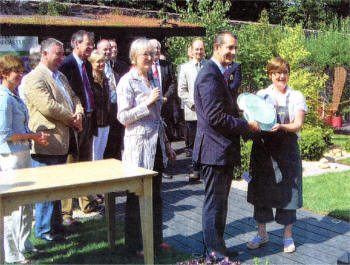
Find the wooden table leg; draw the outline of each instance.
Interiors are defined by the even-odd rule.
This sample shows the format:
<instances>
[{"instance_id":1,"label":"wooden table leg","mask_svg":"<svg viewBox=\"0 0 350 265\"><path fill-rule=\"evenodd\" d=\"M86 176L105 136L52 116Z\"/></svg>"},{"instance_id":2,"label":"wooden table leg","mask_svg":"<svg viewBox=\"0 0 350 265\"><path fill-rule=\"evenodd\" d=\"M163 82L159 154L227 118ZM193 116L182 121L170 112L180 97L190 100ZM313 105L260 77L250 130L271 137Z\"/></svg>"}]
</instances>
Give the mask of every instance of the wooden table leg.
<instances>
[{"instance_id":1,"label":"wooden table leg","mask_svg":"<svg viewBox=\"0 0 350 265\"><path fill-rule=\"evenodd\" d=\"M144 258L145 264L154 264L154 249L153 226L153 213L152 192L152 177L142 179L144 184L143 194L139 194L140 210L141 219L142 233L144 253Z\"/></svg>"},{"instance_id":2,"label":"wooden table leg","mask_svg":"<svg viewBox=\"0 0 350 265\"><path fill-rule=\"evenodd\" d=\"M111 192L112 193L106 193L105 196L105 210L107 225L108 241L110 249L114 250L115 246L115 242L116 238L115 227L116 226L115 217L116 208L115 203L115 193Z\"/></svg>"},{"instance_id":3,"label":"wooden table leg","mask_svg":"<svg viewBox=\"0 0 350 265\"><path fill-rule=\"evenodd\" d=\"M4 207L3 202L1 196L0 198L0 264L4 264L5 259L4 246Z\"/></svg>"}]
</instances>

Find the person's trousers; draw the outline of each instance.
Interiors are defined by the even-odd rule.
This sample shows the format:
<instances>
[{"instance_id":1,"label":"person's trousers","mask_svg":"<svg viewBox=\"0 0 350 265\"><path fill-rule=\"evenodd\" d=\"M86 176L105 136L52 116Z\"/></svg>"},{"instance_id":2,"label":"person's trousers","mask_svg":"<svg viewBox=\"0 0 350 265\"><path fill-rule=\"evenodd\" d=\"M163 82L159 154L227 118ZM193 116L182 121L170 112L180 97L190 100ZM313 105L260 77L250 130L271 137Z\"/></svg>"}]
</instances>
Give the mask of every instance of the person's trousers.
<instances>
[{"instance_id":1,"label":"person's trousers","mask_svg":"<svg viewBox=\"0 0 350 265\"><path fill-rule=\"evenodd\" d=\"M191 151L192 152L195 140L196 134L197 125L197 121L186 121L187 132L188 142L188 146Z\"/></svg>"},{"instance_id":2,"label":"person's trousers","mask_svg":"<svg viewBox=\"0 0 350 265\"><path fill-rule=\"evenodd\" d=\"M228 200L232 179L233 166L227 166L205 165L200 165L200 172L201 176L204 180L205 190L205 195L202 213L202 225L203 235L204 251L207 258L210 258L210 253L215 252L217 258L220 259L226 257L226 248L224 238L224 234L226 223Z\"/></svg>"},{"instance_id":3,"label":"person's trousers","mask_svg":"<svg viewBox=\"0 0 350 265\"><path fill-rule=\"evenodd\" d=\"M35 204L35 229L36 237L41 238L43 234L49 233L54 235L63 231L62 223L61 206L61 201L59 200L47 202L39 203ZM32 154L33 167L38 167L54 165L63 164L67 163L67 155L50 155Z\"/></svg>"},{"instance_id":4,"label":"person's trousers","mask_svg":"<svg viewBox=\"0 0 350 265\"><path fill-rule=\"evenodd\" d=\"M114 158L120 160L121 160L122 156L123 143L124 133L124 127L116 118L110 126L110 130L109 132L107 144L104 153L104 157L105 159L110 158Z\"/></svg>"},{"instance_id":5,"label":"person's trousers","mask_svg":"<svg viewBox=\"0 0 350 265\"><path fill-rule=\"evenodd\" d=\"M92 148L93 144L92 121L92 117L88 112L83 119L83 131L78 134L78 147L79 149L78 154L69 154L67 162L70 163L86 161L92 161ZM73 199L69 198L61 201L62 205L62 215L63 219L72 218L73 210ZM81 210L83 210L90 206L94 201L94 196L91 195L79 197L79 203Z\"/></svg>"},{"instance_id":6,"label":"person's trousers","mask_svg":"<svg viewBox=\"0 0 350 265\"><path fill-rule=\"evenodd\" d=\"M26 250L29 250L34 248L32 244L29 239L32 227L33 211L32 205L26 205L24 206L20 206L18 210L13 211L10 216L4 217L4 240L5 262L9 263L20 262L26 259L24 254ZM25 151L8 154L0 154L0 166L3 171L15 169L32 167L32 164L29 150Z\"/></svg>"},{"instance_id":7,"label":"person's trousers","mask_svg":"<svg viewBox=\"0 0 350 265\"><path fill-rule=\"evenodd\" d=\"M127 198L125 210L125 244L129 251L133 252L138 251L143 249L141 227L140 213L139 198L133 193L127 192ZM157 176L153 177L152 187L153 213L153 223L154 245L154 249L157 249L163 240L163 234L162 227L163 223L162 212L162 206L161 189L162 177L163 163L162 154L159 142L158 141L155 163L153 170L158 172Z\"/></svg>"},{"instance_id":8,"label":"person's trousers","mask_svg":"<svg viewBox=\"0 0 350 265\"><path fill-rule=\"evenodd\" d=\"M98 127L98 136L93 136L92 158L93 161L100 160L102 160L107 143L110 126L106 126L104 127Z\"/></svg>"},{"instance_id":9,"label":"person's trousers","mask_svg":"<svg viewBox=\"0 0 350 265\"><path fill-rule=\"evenodd\" d=\"M62 218L65 219L72 218L73 212L73 198L68 198L70 199L65 199L61 201L62 209ZM94 196L90 195L86 196L83 196L78 198L80 208L83 210L90 206L92 204L90 203L94 201ZM68 163L73 163L78 162L76 157L72 155L68 155L67 162Z\"/></svg>"},{"instance_id":10,"label":"person's trousers","mask_svg":"<svg viewBox=\"0 0 350 265\"><path fill-rule=\"evenodd\" d=\"M275 217L274 217L272 208L254 205L254 219L259 223L265 223L263 224L270 222L274 220L278 223L282 225L288 225L292 224L296 222L296 210L292 209L281 209L277 208L276 210Z\"/></svg>"},{"instance_id":11,"label":"person's trousers","mask_svg":"<svg viewBox=\"0 0 350 265\"><path fill-rule=\"evenodd\" d=\"M188 142L188 147L191 154L193 153L193 149L196 135L197 123L197 121L186 121L187 132ZM199 175L200 165L199 165L193 161L192 162L193 169L193 173L196 177L197 176Z\"/></svg>"}]
</instances>

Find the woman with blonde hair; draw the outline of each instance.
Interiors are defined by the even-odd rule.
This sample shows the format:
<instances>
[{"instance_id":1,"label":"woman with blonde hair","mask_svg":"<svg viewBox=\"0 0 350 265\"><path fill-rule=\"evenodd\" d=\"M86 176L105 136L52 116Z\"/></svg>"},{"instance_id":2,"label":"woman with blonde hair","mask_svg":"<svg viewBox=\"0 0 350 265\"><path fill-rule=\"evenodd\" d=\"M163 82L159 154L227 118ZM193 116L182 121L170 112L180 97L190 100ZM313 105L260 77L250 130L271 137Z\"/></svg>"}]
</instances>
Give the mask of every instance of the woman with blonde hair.
<instances>
[{"instance_id":1,"label":"woman with blonde hair","mask_svg":"<svg viewBox=\"0 0 350 265\"><path fill-rule=\"evenodd\" d=\"M30 152L30 141L32 140L41 145L48 145L47 139L48 135L44 133L32 133L28 127L28 111L23 101L16 95L15 90L20 83L23 76L24 65L20 58L14 55L5 55L0 58L0 76L2 83L0 86L0 168L4 171L22 168L32 167ZM5 262L26 264L31 261L25 258L25 251L38 252L29 241L29 237L31 230L33 214L33 209L31 205L20 206L18 210L13 211L10 216L4 217L4 234L4 238Z\"/></svg>"},{"instance_id":2,"label":"woman with blonde hair","mask_svg":"<svg viewBox=\"0 0 350 265\"><path fill-rule=\"evenodd\" d=\"M295 90L288 86L290 67L288 62L282 58L276 57L271 60L267 65L267 75L272 80L272 84L268 88L258 91L257 95L261 96L266 101L274 106L277 114L277 124L268 132L262 132L254 137L251 155L251 165L252 180L248 186L248 202L254 205L254 218L258 223L258 233L251 242L247 244L247 249L255 249L268 242L269 240L266 230L266 223L274 220L278 223L284 226L283 244L285 253L290 253L295 251L295 246L292 234L292 229L293 225L296 221L296 209L302 207L302 167L298 143L298 135L302 127L307 107L305 99L301 92ZM276 213L274 218L272 208L276 208Z\"/></svg>"},{"instance_id":3,"label":"woman with blonde hair","mask_svg":"<svg viewBox=\"0 0 350 265\"><path fill-rule=\"evenodd\" d=\"M162 204L161 191L162 171L167 162L167 154L170 159L176 159L176 154L172 149L164 131L163 122L161 118L162 96L161 90L148 80L147 73L151 67L153 56L153 48L148 39L144 38L140 38L132 42L130 49L130 59L134 67L126 74L121 79L117 87L118 120L125 126L124 147L124 151L122 159L123 164L127 166L137 166L158 171L158 175L153 178L153 185L152 189L153 197L153 220L154 246L156 250L170 247L165 243L163 243L162 222ZM125 243L130 251L142 256L142 243L138 196L132 193L127 193L127 197L125 219Z\"/></svg>"},{"instance_id":4,"label":"woman with blonde hair","mask_svg":"<svg viewBox=\"0 0 350 265\"><path fill-rule=\"evenodd\" d=\"M104 71L106 60L103 54L96 50L94 50L91 55L88 59L92 65L94 82L94 97L96 110L97 132L97 136L93 136L93 160L99 160L103 159L103 156L107 143L110 126L109 113L111 111L110 107L110 103L109 88L108 81L105 75Z\"/></svg>"}]
</instances>

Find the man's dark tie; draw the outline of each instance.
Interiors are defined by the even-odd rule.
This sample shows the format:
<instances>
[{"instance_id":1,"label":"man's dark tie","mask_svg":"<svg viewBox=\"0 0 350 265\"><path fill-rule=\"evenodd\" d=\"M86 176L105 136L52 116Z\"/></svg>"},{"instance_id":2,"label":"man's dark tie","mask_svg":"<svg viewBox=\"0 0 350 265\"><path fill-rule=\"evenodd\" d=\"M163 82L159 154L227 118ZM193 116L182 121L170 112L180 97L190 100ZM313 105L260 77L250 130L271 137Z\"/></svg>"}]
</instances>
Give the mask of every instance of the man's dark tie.
<instances>
[{"instance_id":1,"label":"man's dark tie","mask_svg":"<svg viewBox=\"0 0 350 265\"><path fill-rule=\"evenodd\" d=\"M224 73L224 77L226 85L228 86L228 75L226 70Z\"/></svg>"},{"instance_id":2,"label":"man's dark tie","mask_svg":"<svg viewBox=\"0 0 350 265\"><path fill-rule=\"evenodd\" d=\"M90 108L93 109L95 108L94 99L93 93L91 89L90 84L87 78L85 62L82 65L82 70L83 80L84 86L86 90L88 95L88 99L90 104Z\"/></svg>"}]
</instances>

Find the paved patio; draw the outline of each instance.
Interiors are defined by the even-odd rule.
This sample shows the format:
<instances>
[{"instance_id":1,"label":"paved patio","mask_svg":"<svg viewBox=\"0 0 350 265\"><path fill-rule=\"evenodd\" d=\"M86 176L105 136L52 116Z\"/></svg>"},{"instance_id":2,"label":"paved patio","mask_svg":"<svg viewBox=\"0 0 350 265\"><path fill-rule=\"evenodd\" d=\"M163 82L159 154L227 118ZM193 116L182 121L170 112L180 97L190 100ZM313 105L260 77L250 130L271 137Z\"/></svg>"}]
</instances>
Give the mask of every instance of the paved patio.
<instances>
[{"instance_id":1,"label":"paved patio","mask_svg":"<svg viewBox=\"0 0 350 265\"><path fill-rule=\"evenodd\" d=\"M275 223L267 224L270 241L266 247L252 251L246 249L245 244L256 235L256 223L252 217L253 207L246 202L246 192L232 187L229 198L229 206L225 236L226 244L229 249L233 249L239 252L238 260L243 264L254 264L254 257L258 257L262 265L267 261L271 264L336 264L338 258L348 251L350 252L350 223L304 210L297 211L298 219L294 227L294 238L297 249L296 253L288 254L283 253L282 239L283 235L283 227ZM186 175L189 171L190 160L181 153L176 161L170 165L168 172L173 175L173 179L169 180L163 179L162 193L164 205L163 217L164 225L164 240L177 249L194 255L203 253L202 237L201 214L204 195L203 183L188 184ZM174 143L175 149L180 150L183 146L183 142ZM122 203L124 198L118 197L117 202Z\"/></svg>"}]
</instances>

